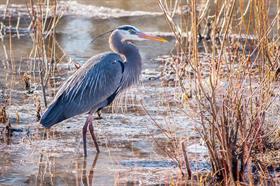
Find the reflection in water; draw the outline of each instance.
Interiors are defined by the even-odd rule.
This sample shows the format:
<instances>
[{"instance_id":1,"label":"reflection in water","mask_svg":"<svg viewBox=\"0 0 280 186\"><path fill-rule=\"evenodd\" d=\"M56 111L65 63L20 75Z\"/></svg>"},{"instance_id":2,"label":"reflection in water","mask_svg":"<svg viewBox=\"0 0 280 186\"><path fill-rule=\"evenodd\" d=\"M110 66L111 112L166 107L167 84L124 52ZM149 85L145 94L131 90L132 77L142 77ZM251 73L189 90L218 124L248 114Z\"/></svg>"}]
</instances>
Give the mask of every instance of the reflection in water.
<instances>
[{"instance_id":1,"label":"reflection in water","mask_svg":"<svg viewBox=\"0 0 280 186\"><path fill-rule=\"evenodd\" d=\"M93 184L93 178L96 164L98 159L99 153L96 153L96 154L90 169L88 175L87 174L87 161L88 160L84 159L83 166L83 184L87 186L87 185L92 186Z\"/></svg>"},{"instance_id":2,"label":"reflection in water","mask_svg":"<svg viewBox=\"0 0 280 186\"><path fill-rule=\"evenodd\" d=\"M34 181L33 180L32 176L28 181L25 182L29 184L40 185L81 185L92 186L94 181L93 176L94 178L94 173L96 169L95 169L99 155L99 153L95 154L95 155L92 161L90 169L88 171L87 167L88 161L84 158L82 162L81 159L76 159L74 163L73 161L73 166L75 163L75 169L71 169L67 170L66 167L61 167L61 173L59 170L60 162L58 161L64 161L59 158L53 157L53 153L41 153L39 157L39 160L38 165L39 165L37 174ZM68 163L71 164L71 161Z\"/></svg>"},{"instance_id":3,"label":"reflection in water","mask_svg":"<svg viewBox=\"0 0 280 186\"><path fill-rule=\"evenodd\" d=\"M52 173L52 169L51 165L53 165L53 162L48 158L50 157L46 155L45 162L44 160L44 156L42 152L39 158L39 166L38 173L37 173L35 185L40 185L47 184L54 185L53 178L51 177L55 174ZM48 173L49 170L49 175Z\"/></svg>"}]
</instances>

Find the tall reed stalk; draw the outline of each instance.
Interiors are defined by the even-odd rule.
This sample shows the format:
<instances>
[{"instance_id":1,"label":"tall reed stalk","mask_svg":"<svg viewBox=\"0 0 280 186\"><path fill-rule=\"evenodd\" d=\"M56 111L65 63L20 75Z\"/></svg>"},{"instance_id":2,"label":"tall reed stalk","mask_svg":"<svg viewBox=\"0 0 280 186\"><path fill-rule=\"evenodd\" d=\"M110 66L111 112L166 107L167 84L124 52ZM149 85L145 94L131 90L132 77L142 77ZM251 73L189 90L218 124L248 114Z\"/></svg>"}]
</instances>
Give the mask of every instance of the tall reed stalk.
<instances>
[{"instance_id":1,"label":"tall reed stalk","mask_svg":"<svg viewBox=\"0 0 280 186\"><path fill-rule=\"evenodd\" d=\"M55 32L56 26L60 18L57 14L57 0L38 1L34 2L35 1L31 0L29 6L31 10L32 21L29 27L35 33L31 36L34 44L31 52L30 53L30 57L35 60L39 62L39 66L41 79L41 84L44 101L44 105L47 106L46 93L45 88L47 84L50 75L53 69L53 66L57 60L56 57L56 51L57 45L56 47L57 42L55 36Z\"/></svg>"},{"instance_id":2,"label":"tall reed stalk","mask_svg":"<svg viewBox=\"0 0 280 186\"><path fill-rule=\"evenodd\" d=\"M218 0L212 3L211 10L209 1L207 1L201 11L198 11L198 0L187 1L181 0L159 0L159 4L175 37L177 45L177 55L182 57L180 62L187 65L181 65L185 71L191 70L193 77L181 76L179 79L183 94L188 94L186 87L193 87L191 90L193 98L186 103L193 112L192 116L197 122L197 130L207 146L212 167L212 174L218 182L228 185L245 182L254 183L251 170L253 166L261 172L263 177L269 177L267 167L257 163L255 154L268 152L267 137L271 130L271 116L273 112L272 108L275 100L274 91L276 87L275 80L275 73L279 65L279 33L279 10L275 13L273 18L269 17L270 13L269 2L264 0L252 0L248 1L240 0ZM209 31L206 36L200 31L204 29ZM185 12L181 9L191 9ZM274 123L280 122L274 118ZM181 21L175 19L177 15ZM189 26L181 23L189 23Z\"/></svg>"}]
</instances>

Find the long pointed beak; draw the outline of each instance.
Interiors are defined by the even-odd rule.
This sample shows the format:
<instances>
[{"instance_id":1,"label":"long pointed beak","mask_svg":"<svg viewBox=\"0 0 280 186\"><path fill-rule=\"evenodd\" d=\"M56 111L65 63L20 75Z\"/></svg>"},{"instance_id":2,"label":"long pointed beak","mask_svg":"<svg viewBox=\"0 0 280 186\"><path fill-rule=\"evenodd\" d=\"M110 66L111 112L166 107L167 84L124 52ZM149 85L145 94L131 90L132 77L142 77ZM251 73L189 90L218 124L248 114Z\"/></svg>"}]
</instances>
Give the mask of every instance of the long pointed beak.
<instances>
[{"instance_id":1,"label":"long pointed beak","mask_svg":"<svg viewBox=\"0 0 280 186\"><path fill-rule=\"evenodd\" d=\"M169 42L167 40L161 37L150 35L146 34L142 32L141 32L137 34L139 35L138 36L141 38L142 38L155 41L162 42Z\"/></svg>"}]
</instances>

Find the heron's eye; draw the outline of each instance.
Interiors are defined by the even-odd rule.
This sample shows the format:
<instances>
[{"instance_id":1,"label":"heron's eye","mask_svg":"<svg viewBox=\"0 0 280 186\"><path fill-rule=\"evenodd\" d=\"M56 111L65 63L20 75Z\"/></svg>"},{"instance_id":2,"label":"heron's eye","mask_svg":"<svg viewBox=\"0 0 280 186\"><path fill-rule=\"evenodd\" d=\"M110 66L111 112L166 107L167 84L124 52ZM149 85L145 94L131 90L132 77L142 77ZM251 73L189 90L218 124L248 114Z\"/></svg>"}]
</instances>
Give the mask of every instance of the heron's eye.
<instances>
[{"instance_id":1,"label":"heron's eye","mask_svg":"<svg viewBox=\"0 0 280 186\"><path fill-rule=\"evenodd\" d=\"M136 34L136 31L131 29L129 31L130 34Z\"/></svg>"}]
</instances>

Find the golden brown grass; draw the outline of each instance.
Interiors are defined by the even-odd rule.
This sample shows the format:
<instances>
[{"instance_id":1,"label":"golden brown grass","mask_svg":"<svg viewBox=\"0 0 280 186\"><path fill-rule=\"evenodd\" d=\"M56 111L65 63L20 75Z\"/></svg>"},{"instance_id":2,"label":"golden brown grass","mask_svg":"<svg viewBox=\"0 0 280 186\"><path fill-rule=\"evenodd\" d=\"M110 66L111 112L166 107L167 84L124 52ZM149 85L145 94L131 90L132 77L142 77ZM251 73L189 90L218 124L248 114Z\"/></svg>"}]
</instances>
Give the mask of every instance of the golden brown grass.
<instances>
[{"instance_id":1,"label":"golden brown grass","mask_svg":"<svg viewBox=\"0 0 280 186\"><path fill-rule=\"evenodd\" d=\"M192 100L186 99L181 100L193 111L189 115L197 121L197 130L208 148L212 169L212 176L216 177L217 182L227 185L247 183L254 184L252 173L253 163L260 173L268 173L267 167L256 162L256 155L269 151L268 139L271 131L278 127L279 118L272 108L277 103L277 85L275 75L279 66L279 25L280 15L279 8L271 19L269 10L270 2L262 0L253 0L249 1L239 0L217 0L214 4L214 10L210 10L210 1L206 2L202 11L198 11L198 1L194 0L189 1L179 0L159 0L159 4L176 39L176 54L180 60L183 73L179 74L178 83L182 88L182 95L193 95ZM267 174L263 174L267 176L262 178L272 178ZM205 35L200 32L206 30ZM188 77L189 71L193 74ZM175 19L176 15L180 18Z\"/></svg>"}]
</instances>

